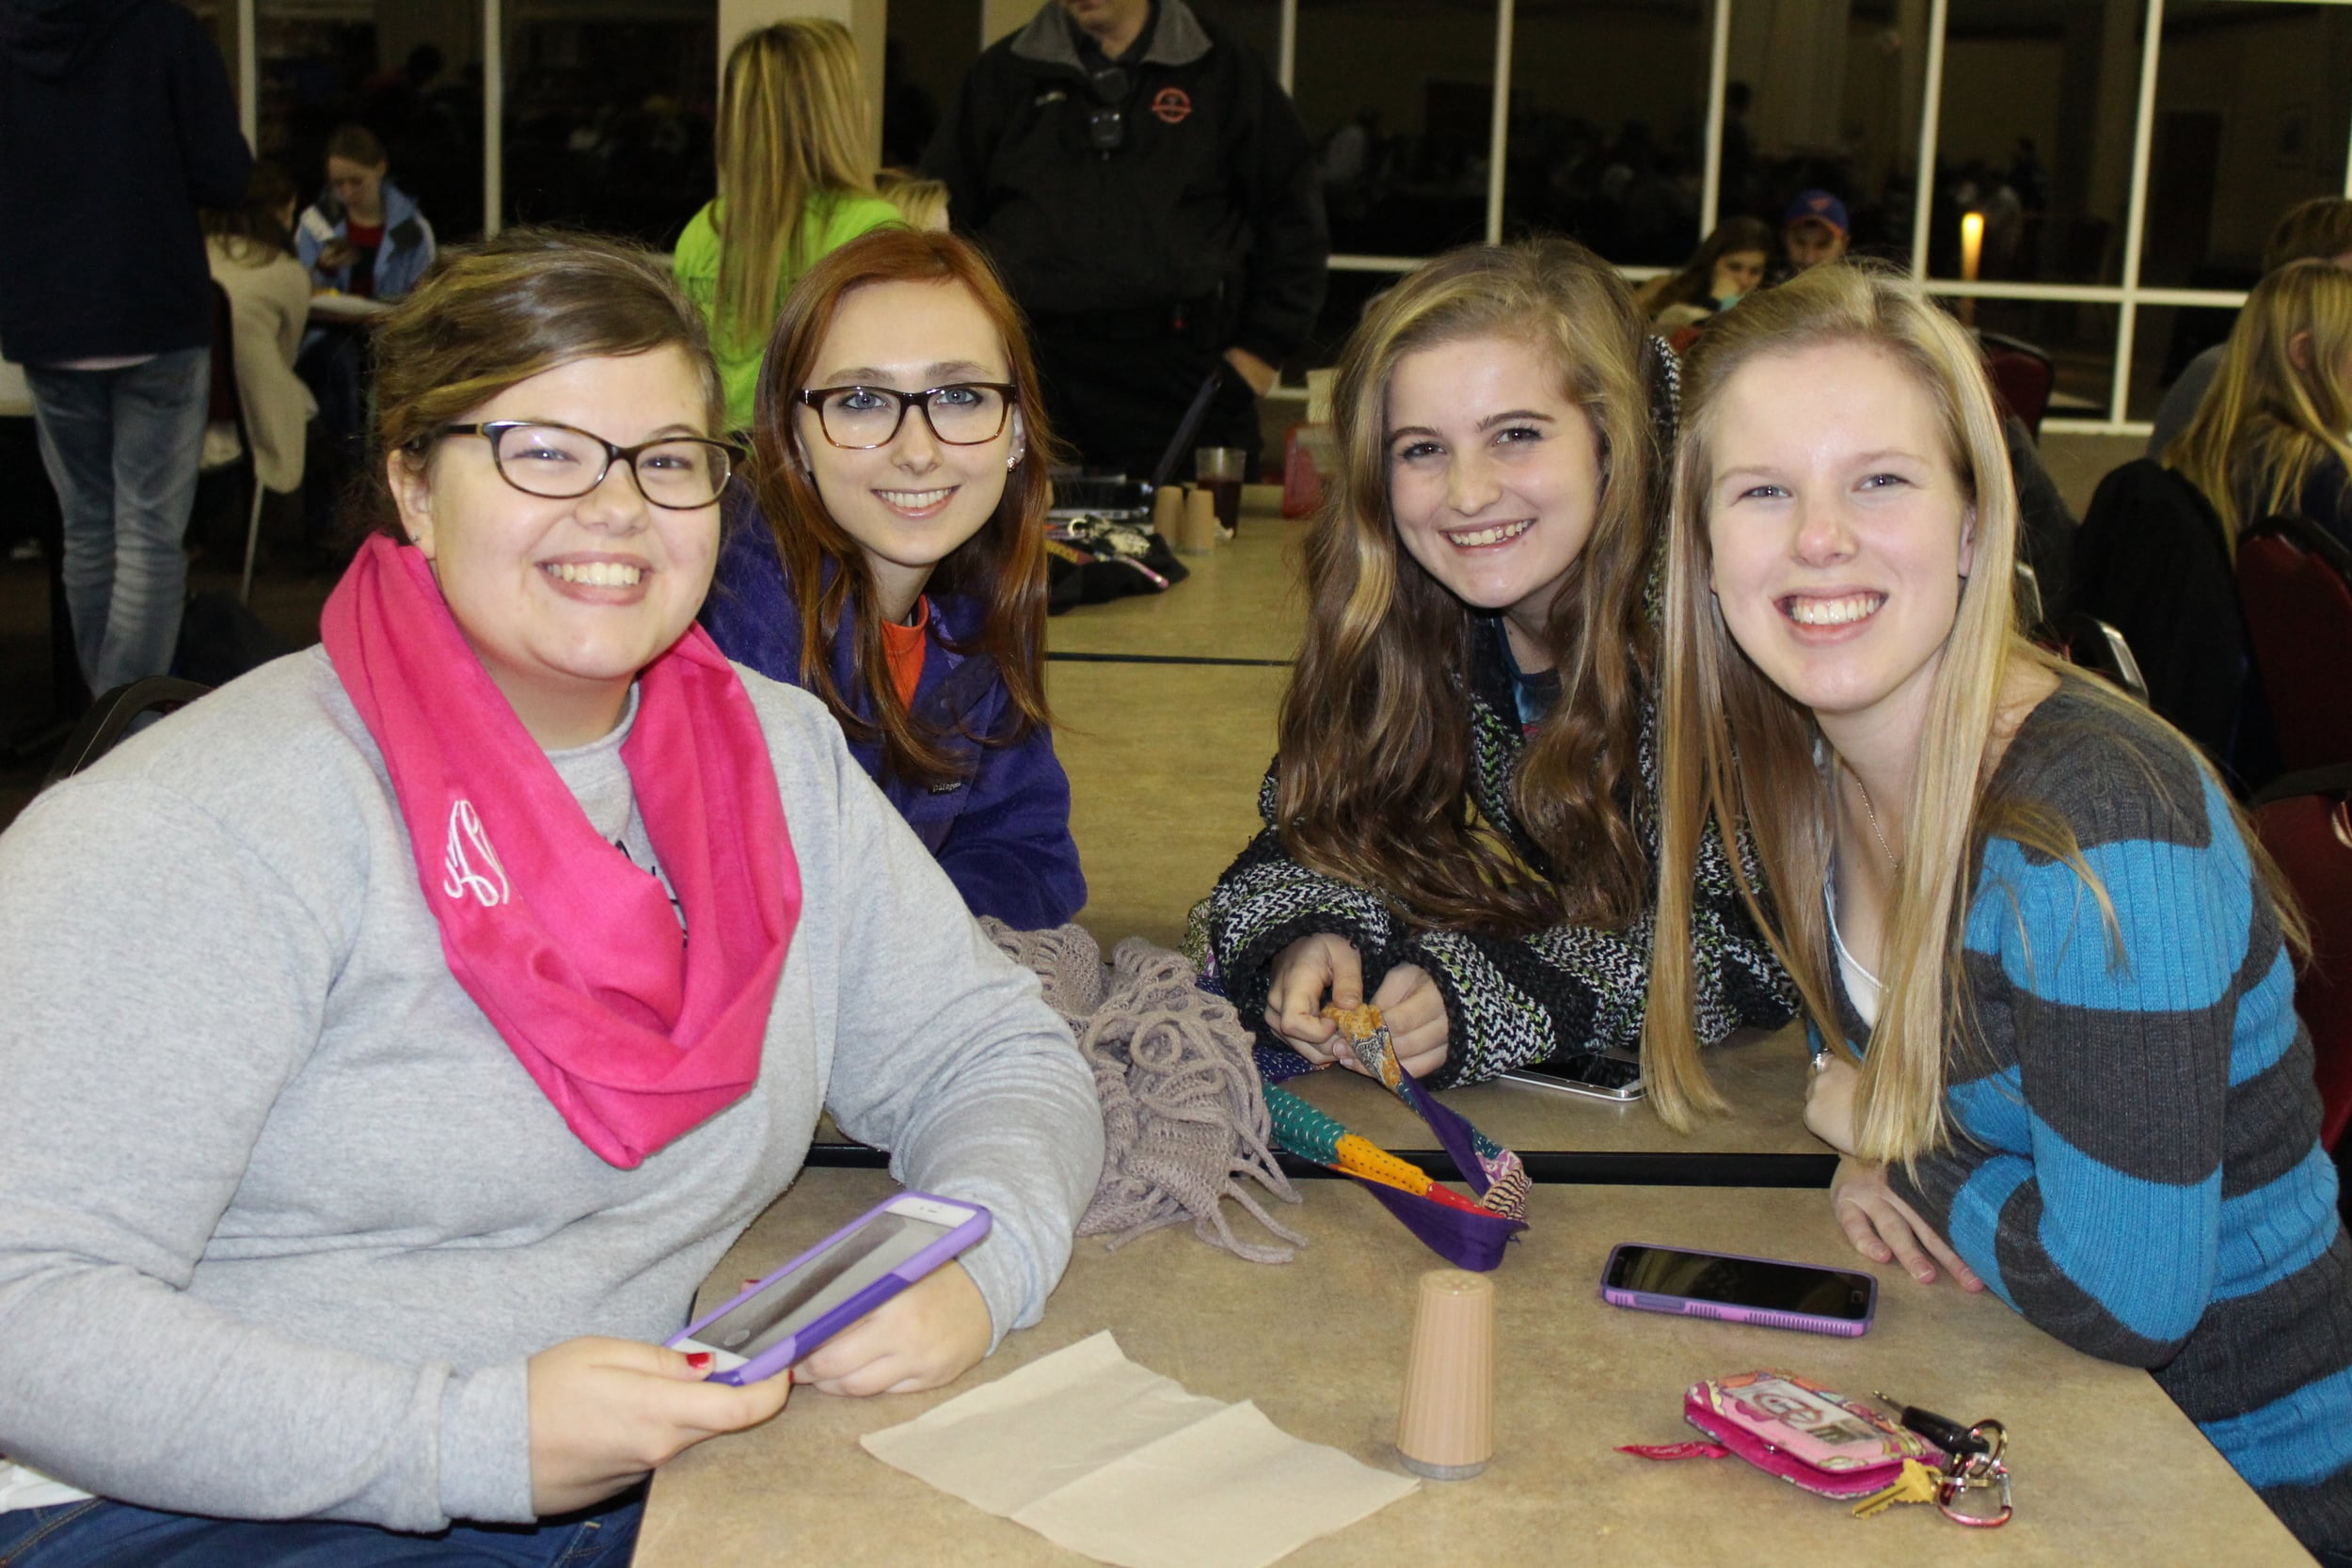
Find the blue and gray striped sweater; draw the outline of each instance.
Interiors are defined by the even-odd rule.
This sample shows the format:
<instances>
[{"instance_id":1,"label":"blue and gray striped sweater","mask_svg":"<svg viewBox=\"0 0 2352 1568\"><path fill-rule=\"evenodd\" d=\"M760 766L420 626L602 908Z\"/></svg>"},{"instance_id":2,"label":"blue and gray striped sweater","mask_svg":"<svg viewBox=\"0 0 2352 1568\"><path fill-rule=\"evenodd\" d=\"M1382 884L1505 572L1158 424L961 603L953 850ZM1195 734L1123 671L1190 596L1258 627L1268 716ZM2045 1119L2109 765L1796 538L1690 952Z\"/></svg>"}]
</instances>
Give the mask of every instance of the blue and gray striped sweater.
<instances>
[{"instance_id":1,"label":"blue and gray striped sweater","mask_svg":"<svg viewBox=\"0 0 2352 1568\"><path fill-rule=\"evenodd\" d=\"M1986 845L1965 917L1965 961L1974 1025L1947 1056L1947 1105L1959 1135L1895 1185L2006 1302L2054 1337L2101 1358L2144 1366L2308 1546L2352 1547L2352 1256L2338 1224L2336 1170L2319 1145L2312 1045L2293 1008L2293 975L2273 904L2255 874L2225 798L2174 736L2068 686L2041 705L2018 731L1994 782L1999 793L2055 810L2071 827L2113 905L2122 942L2120 962L2096 898L2068 865L1997 838Z\"/></svg>"}]
</instances>

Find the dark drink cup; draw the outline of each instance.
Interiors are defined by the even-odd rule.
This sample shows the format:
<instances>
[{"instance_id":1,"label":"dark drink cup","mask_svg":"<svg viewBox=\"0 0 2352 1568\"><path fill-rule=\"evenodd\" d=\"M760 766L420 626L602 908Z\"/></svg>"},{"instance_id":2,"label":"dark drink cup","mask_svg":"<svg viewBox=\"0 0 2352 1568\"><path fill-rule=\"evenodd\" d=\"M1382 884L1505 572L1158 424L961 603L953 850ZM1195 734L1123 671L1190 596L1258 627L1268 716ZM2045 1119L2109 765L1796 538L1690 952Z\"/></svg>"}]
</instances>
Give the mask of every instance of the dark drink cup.
<instances>
[{"instance_id":1,"label":"dark drink cup","mask_svg":"<svg viewBox=\"0 0 2352 1568\"><path fill-rule=\"evenodd\" d=\"M1247 452L1241 449L1222 448L1202 448L1196 451L1196 476L1199 486L1208 490L1213 497L1219 526L1230 531L1237 531L1246 471Z\"/></svg>"}]
</instances>

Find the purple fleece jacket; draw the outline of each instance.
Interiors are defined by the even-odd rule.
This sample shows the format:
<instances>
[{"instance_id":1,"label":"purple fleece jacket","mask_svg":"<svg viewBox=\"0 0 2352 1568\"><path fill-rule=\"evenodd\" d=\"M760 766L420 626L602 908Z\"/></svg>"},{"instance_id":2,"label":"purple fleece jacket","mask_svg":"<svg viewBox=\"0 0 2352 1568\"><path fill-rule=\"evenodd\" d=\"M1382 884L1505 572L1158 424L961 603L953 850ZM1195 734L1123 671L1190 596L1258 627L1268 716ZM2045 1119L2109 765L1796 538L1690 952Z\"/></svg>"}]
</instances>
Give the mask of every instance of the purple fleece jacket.
<instances>
[{"instance_id":1,"label":"purple fleece jacket","mask_svg":"<svg viewBox=\"0 0 2352 1568\"><path fill-rule=\"evenodd\" d=\"M954 641L977 629L979 608L957 594L930 596L930 647L912 706L915 718L944 735L967 769L961 781L934 788L883 774L880 743L850 736L850 750L942 866L975 916L994 916L1016 929L1041 929L1068 923L1086 902L1087 891L1070 825L1070 786L1045 729L1009 745L988 741L1010 727L1010 695L992 656L957 652ZM726 656L780 682L803 686L801 617L770 528L761 512L739 493L729 498L721 558L700 619ZM831 670L839 688L862 703L863 688L850 680L852 647L847 622L834 641Z\"/></svg>"}]
</instances>

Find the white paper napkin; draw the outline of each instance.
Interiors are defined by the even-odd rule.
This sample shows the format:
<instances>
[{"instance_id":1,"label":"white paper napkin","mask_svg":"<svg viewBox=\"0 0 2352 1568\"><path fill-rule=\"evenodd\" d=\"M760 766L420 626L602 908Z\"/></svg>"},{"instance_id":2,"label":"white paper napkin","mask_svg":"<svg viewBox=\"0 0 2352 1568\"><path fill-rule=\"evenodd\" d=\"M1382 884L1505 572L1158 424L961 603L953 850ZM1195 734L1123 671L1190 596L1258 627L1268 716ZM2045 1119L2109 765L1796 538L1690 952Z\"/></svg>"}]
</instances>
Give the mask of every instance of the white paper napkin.
<instances>
[{"instance_id":1,"label":"white paper napkin","mask_svg":"<svg viewBox=\"0 0 2352 1568\"><path fill-rule=\"evenodd\" d=\"M1412 1479L1375 1470L1334 1449L1305 1443L1279 1431L1251 1402L1232 1405L1185 1392L1179 1384L1128 1361L1107 1330L861 1442L885 1463L1090 1557L1127 1568L1263 1568L1312 1539L1343 1528L1417 1488Z\"/></svg>"}]
</instances>

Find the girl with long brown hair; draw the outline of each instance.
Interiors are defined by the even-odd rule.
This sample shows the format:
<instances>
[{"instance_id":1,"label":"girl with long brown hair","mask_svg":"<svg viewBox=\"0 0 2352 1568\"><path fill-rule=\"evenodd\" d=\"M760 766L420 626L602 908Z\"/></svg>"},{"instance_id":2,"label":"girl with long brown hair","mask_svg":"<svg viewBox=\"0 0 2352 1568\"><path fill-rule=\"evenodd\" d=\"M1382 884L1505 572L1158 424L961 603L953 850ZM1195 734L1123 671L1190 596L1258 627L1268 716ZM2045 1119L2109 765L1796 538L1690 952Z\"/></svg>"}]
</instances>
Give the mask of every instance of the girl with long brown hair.
<instances>
[{"instance_id":1,"label":"girl with long brown hair","mask_svg":"<svg viewBox=\"0 0 2352 1568\"><path fill-rule=\"evenodd\" d=\"M1817 1045L1806 1122L1842 1156L1830 1200L1856 1249L1931 1283L1943 1269L2087 1354L2147 1368L2310 1547L2344 1551L2352 1540L2352 1257L2336 1220L2336 1173L2321 1148L2311 1042L2292 1006L2295 913L2216 777L2187 740L2144 708L2057 663L2016 635L2011 587L2018 516L2002 432L1978 349L1963 328L1900 281L1835 262L1760 295L1710 328L1692 356L1668 547L1661 730L1664 828L1645 1060L1655 1105L1677 1126L1723 1103L1683 1034L1694 1007L1689 883L1708 825L1746 824L1764 879L1741 869L1752 911L1799 988Z\"/></svg>"},{"instance_id":2,"label":"girl with long brown hair","mask_svg":"<svg viewBox=\"0 0 2352 1568\"><path fill-rule=\"evenodd\" d=\"M1646 753L1652 639L1642 602L1651 569L1661 418L1671 423L1673 367L1608 263L1568 241L1458 250L1423 266L1375 302L1342 354L1333 404L1343 473L1306 546L1307 637L1279 718L1279 752L1261 799L1266 828L1225 874L1201 911L1210 968L1246 1019L1317 1063L1337 1052L1323 1004L1378 1003L1407 1071L1441 1084L1481 1080L1533 1060L1629 1045L1640 1037L1647 975L1653 783ZM1720 848L1698 873L1708 914L1692 936L1707 998L1697 1028L1710 1043L1742 1024L1785 1022L1790 1008L1777 967L1750 931Z\"/></svg>"},{"instance_id":3,"label":"girl with long brown hair","mask_svg":"<svg viewBox=\"0 0 2352 1568\"><path fill-rule=\"evenodd\" d=\"M730 428L749 429L761 358L782 302L797 279L824 254L865 232L901 221L898 209L874 192L872 161L866 150L866 100L854 41L841 22L798 17L748 32L730 49L723 71L716 145L719 194L690 220L678 241L672 266L705 315L724 386Z\"/></svg>"},{"instance_id":4,"label":"girl with long brown hair","mask_svg":"<svg viewBox=\"0 0 2352 1568\"><path fill-rule=\"evenodd\" d=\"M892 228L852 242L820 261L787 299L760 384L752 494L738 496L705 623L729 657L821 697L850 738L851 749L956 883L972 911L1025 930L1062 925L1087 897L1069 822L1069 784L1053 750L1042 682L1050 447L1035 369L1016 309L982 254L952 234Z\"/></svg>"}]
</instances>

